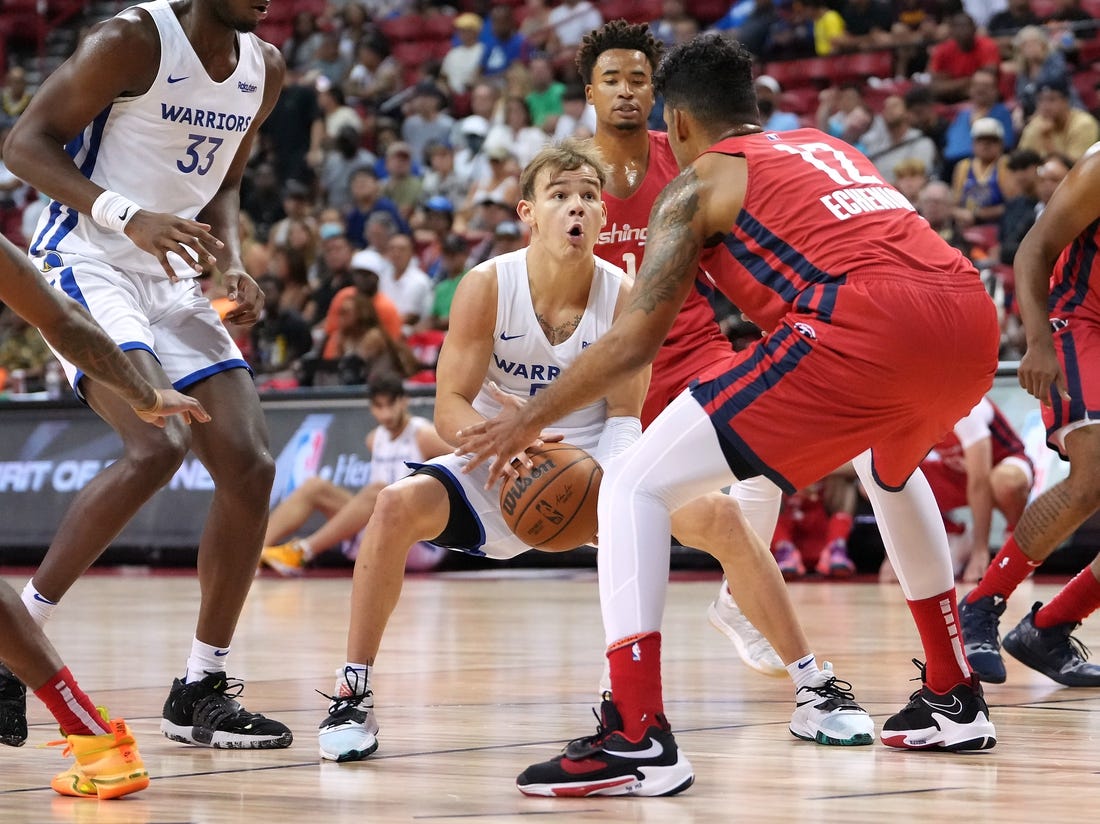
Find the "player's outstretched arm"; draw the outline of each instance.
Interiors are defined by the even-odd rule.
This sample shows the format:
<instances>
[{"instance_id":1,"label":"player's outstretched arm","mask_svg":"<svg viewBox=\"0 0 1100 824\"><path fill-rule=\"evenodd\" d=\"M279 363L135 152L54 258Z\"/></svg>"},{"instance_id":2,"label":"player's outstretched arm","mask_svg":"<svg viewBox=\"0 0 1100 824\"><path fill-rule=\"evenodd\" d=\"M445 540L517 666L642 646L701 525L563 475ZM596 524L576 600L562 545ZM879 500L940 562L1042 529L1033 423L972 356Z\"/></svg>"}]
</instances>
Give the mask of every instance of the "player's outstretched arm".
<instances>
[{"instance_id":1,"label":"player's outstretched arm","mask_svg":"<svg viewBox=\"0 0 1100 824\"><path fill-rule=\"evenodd\" d=\"M153 387L135 368L114 342L102 330L77 302L49 287L22 253L0 235L0 300L39 330L50 345L92 378L106 385L133 407L138 415L148 422L163 426L166 415L181 414L187 420L207 421L211 418L197 400L169 389L159 390Z\"/></svg>"},{"instance_id":2,"label":"player's outstretched arm","mask_svg":"<svg viewBox=\"0 0 1100 824\"><path fill-rule=\"evenodd\" d=\"M1100 143L1093 145L1059 186L1042 214L1021 242L1014 261L1018 305L1026 334L1027 348L1018 370L1018 378L1021 386L1045 405L1050 405L1052 386L1062 397L1069 398L1065 379L1055 353L1048 312L1049 280L1056 260L1066 246L1100 215Z\"/></svg>"}]
</instances>

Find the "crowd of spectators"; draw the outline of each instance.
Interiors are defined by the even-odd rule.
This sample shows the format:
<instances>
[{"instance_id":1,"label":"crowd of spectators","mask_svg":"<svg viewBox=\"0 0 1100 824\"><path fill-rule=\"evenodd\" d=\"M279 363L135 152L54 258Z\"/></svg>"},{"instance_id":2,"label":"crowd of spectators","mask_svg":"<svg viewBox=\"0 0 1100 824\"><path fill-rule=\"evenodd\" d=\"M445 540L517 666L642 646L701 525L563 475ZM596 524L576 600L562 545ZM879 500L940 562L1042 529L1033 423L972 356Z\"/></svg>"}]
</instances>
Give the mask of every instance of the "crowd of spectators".
<instances>
[{"instance_id":1,"label":"crowd of spectators","mask_svg":"<svg viewBox=\"0 0 1100 824\"><path fill-rule=\"evenodd\" d=\"M430 384L456 285L468 269L489 257L524 246L526 227L517 220L518 178L525 163L550 139L591 134L595 122L572 57L583 35L600 24L608 4L577 0L466 4L461 8L408 0L333 0L315 7L312 0L291 7L311 6L257 32L280 46L289 68L278 106L264 126L242 188L241 240L245 266L266 292L266 316L251 329L231 329L263 389L360 383L385 372ZM716 20L699 17L691 0L644 0L626 8L651 10L653 33L669 45L713 26L741 39L761 58L757 89L763 120L773 130L814 125L859 147L945 238L975 261L1004 311L1003 357L1021 355L1019 324L1013 313L1011 264L1016 247L1062 177L1100 134L1095 112L1100 36L1092 16L1075 0L740 0ZM18 244L26 244L46 199L10 175L2 161L3 139L34 91L19 63L7 67L0 96L0 231ZM51 356L34 333L7 311L0 313L0 370L21 372L30 390L43 379ZM872 74L842 83L804 71L782 72L783 60L834 59L869 53L889 56ZM720 323L736 343L752 336L734 306L716 302ZM215 274L204 282L215 305L225 305ZM658 105L652 126L663 129Z\"/></svg>"}]
</instances>

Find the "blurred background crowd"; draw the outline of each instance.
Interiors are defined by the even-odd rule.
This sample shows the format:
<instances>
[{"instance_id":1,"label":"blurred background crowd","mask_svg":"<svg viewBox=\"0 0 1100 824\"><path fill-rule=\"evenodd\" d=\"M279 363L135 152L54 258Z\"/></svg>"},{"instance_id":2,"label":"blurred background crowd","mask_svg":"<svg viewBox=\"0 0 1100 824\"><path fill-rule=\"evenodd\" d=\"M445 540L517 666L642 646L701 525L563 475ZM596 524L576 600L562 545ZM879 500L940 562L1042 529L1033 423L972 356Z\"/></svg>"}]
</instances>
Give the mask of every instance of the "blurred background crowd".
<instances>
[{"instance_id":1,"label":"blurred background crowd","mask_svg":"<svg viewBox=\"0 0 1100 824\"><path fill-rule=\"evenodd\" d=\"M1070 167L1100 135L1096 112L1100 79L1100 0L737 0L525 0L521 2L463 0L454 6L428 0L274 0L258 35L280 47L288 65L285 88L263 131L242 188L241 239L246 267L268 296L265 317L252 329L231 329L263 390L362 384L383 373L430 385L456 285L472 265L526 244L525 227L516 217L519 171L544 143L557 137L590 135L596 124L572 58L582 36L609 18L649 23L658 38L671 45L714 27L744 42L759 58L757 86L762 118L771 130L815 126L858 146L946 239L974 260L1003 313L1002 358L1013 361L1021 354L1022 336L1014 309L1012 263L1019 242ZM0 22L0 232L24 248L46 199L9 174L2 161L2 142L43 78L71 52L85 28L128 4L101 0L6 0ZM57 388L50 354L35 331L6 310L0 312L0 379L8 394ZM736 346L758 335L733 306L717 298L716 316ZM224 301L216 276L204 280L214 304ZM650 127L664 128L659 104Z\"/></svg>"}]
</instances>

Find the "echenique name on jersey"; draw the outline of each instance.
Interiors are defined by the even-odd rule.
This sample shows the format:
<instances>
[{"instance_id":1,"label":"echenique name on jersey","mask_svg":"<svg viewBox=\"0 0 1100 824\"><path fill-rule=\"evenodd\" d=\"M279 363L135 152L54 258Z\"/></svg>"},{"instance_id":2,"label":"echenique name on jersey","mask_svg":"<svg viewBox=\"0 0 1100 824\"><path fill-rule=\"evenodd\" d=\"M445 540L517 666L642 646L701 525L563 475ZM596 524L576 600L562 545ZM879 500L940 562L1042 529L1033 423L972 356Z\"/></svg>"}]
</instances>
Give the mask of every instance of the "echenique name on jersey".
<instances>
[{"instance_id":1,"label":"echenique name on jersey","mask_svg":"<svg viewBox=\"0 0 1100 824\"><path fill-rule=\"evenodd\" d=\"M175 105L162 102L162 119L176 123L232 132L244 132L249 128L253 116L247 115L192 108L188 106Z\"/></svg>"},{"instance_id":2,"label":"echenique name on jersey","mask_svg":"<svg viewBox=\"0 0 1100 824\"><path fill-rule=\"evenodd\" d=\"M896 209L915 211L915 207L898 191L886 186L871 186L867 187L851 187L837 190L819 199L836 218L842 221L861 214Z\"/></svg>"}]
</instances>

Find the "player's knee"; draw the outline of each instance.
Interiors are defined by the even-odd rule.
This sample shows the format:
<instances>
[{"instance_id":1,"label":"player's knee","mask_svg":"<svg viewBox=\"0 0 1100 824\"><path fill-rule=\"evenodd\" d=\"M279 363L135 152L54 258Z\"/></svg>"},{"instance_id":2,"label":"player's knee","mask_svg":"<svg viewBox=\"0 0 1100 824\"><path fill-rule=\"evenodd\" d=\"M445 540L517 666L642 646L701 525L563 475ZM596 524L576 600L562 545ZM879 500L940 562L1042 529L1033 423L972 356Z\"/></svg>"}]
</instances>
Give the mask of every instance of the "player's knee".
<instances>
[{"instance_id":1,"label":"player's knee","mask_svg":"<svg viewBox=\"0 0 1100 824\"><path fill-rule=\"evenodd\" d=\"M243 497L267 500L275 475L275 462L268 449L262 445L243 443L219 449L208 469L214 481L216 487L231 488L239 493Z\"/></svg>"},{"instance_id":2,"label":"player's knee","mask_svg":"<svg viewBox=\"0 0 1100 824\"><path fill-rule=\"evenodd\" d=\"M182 464L190 448L190 439L186 431L181 432L177 427L167 427L149 434L137 441L130 441L126 443L123 462L131 465L132 471L140 475L151 486L159 487L168 482Z\"/></svg>"},{"instance_id":3,"label":"player's knee","mask_svg":"<svg viewBox=\"0 0 1100 824\"><path fill-rule=\"evenodd\" d=\"M379 490L374 511L371 517L370 528L388 536L400 535L417 522L418 512L408 494L402 490L401 485L391 485Z\"/></svg>"},{"instance_id":4,"label":"player's knee","mask_svg":"<svg viewBox=\"0 0 1100 824\"><path fill-rule=\"evenodd\" d=\"M1071 473L1065 482L1068 486L1069 492L1069 503L1074 511L1086 515L1100 508L1100 467L1094 464L1083 468L1081 472L1075 467L1071 469Z\"/></svg>"}]
</instances>

